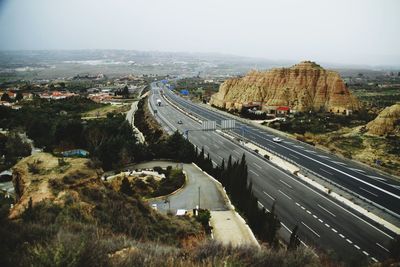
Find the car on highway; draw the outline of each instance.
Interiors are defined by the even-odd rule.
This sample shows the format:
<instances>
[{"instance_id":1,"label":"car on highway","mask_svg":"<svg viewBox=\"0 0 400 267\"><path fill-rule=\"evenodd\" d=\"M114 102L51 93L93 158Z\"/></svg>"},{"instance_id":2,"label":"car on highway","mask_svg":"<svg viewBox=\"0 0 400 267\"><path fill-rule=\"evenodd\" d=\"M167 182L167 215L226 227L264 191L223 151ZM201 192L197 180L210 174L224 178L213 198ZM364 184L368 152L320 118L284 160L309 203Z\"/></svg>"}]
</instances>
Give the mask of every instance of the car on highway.
<instances>
[{"instance_id":1,"label":"car on highway","mask_svg":"<svg viewBox=\"0 0 400 267\"><path fill-rule=\"evenodd\" d=\"M283 141L282 139L278 137L274 137L272 140L275 142L280 143Z\"/></svg>"},{"instance_id":2,"label":"car on highway","mask_svg":"<svg viewBox=\"0 0 400 267\"><path fill-rule=\"evenodd\" d=\"M179 124L183 124L182 120L178 120L177 123Z\"/></svg>"}]
</instances>

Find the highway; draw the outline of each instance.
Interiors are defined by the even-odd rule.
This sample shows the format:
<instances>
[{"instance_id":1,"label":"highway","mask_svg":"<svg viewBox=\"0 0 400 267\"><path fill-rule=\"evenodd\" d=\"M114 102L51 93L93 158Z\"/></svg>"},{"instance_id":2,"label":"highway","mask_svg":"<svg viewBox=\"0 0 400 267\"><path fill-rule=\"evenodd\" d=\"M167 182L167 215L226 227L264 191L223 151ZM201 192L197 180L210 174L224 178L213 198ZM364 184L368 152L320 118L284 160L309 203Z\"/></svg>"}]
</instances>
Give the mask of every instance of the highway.
<instances>
[{"instance_id":1,"label":"highway","mask_svg":"<svg viewBox=\"0 0 400 267\"><path fill-rule=\"evenodd\" d=\"M237 128L232 131L237 135L243 135L246 139L279 155L283 155L291 160L297 165L314 174L338 185L350 191L354 194L375 204L375 206L380 207L398 219L400 219L400 183L394 181L388 177L357 165L350 161L344 161L340 158L316 149L306 144L302 143L283 137L284 141L281 143L277 143L272 140L274 134L266 129L262 130L251 125L236 121ZM180 106L186 110L205 120L212 120L217 122L217 126L221 124L221 120L231 119L231 118L194 104L176 95L168 90L165 90L165 95Z\"/></svg>"},{"instance_id":2,"label":"highway","mask_svg":"<svg viewBox=\"0 0 400 267\"><path fill-rule=\"evenodd\" d=\"M345 207L305 184L295 176L280 169L258 155L247 150L235 142L222 136L214 131L201 131L201 123L187 116L164 101L161 107L156 106L156 99L163 98L159 94L159 88L153 83L150 98L151 110L157 110L155 117L169 132L177 130L181 132L190 128L189 140L199 148L203 147L210 156L215 164L220 164L223 159L227 160L230 154L234 160L239 160L244 152L248 163L249 175L253 184L253 191L258 198L260 206L264 206L267 210L271 208L272 204L276 202L276 211L282 223L282 231L286 231L286 238L290 235L290 231L295 225L299 225L299 236L304 244L336 254L339 258L348 259L356 259L360 257L367 257L372 261L380 261L388 257L389 240L393 239L393 234L385 229L380 229L357 213ZM201 117L205 116L209 119L221 120L221 115L204 109L182 100L170 93L166 93L169 98L187 110ZM268 143L269 137L262 136L259 129L254 129L254 136L260 135L259 140ZM270 143L278 149L293 149L285 147L285 144ZM322 163L326 164L327 160L323 158L318 158ZM300 155L293 151L289 150L294 155L300 159ZM178 120L182 120L183 124L177 124ZM249 130L245 135L252 136ZM310 159L307 164L314 161Z\"/></svg>"}]
</instances>

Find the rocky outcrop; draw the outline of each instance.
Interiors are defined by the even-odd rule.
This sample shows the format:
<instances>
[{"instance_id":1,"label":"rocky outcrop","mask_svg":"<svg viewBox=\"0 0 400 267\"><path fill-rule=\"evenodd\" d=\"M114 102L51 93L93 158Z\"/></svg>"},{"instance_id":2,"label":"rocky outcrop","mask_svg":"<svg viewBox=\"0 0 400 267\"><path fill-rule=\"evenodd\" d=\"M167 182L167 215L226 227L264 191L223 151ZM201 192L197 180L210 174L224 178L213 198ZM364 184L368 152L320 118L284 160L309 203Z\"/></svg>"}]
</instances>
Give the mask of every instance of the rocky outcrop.
<instances>
[{"instance_id":1,"label":"rocky outcrop","mask_svg":"<svg viewBox=\"0 0 400 267\"><path fill-rule=\"evenodd\" d=\"M241 110L244 105L253 102L258 102L262 103L262 109L266 110L270 107L283 106L289 106L292 110L301 111L313 110L316 111L323 110L333 112L343 112L347 110L358 110L360 105L357 99L351 94L338 73L333 71L326 70L313 62L305 61L290 68L277 68L264 72L252 71L242 78L229 79L220 86L219 92L211 96L210 104L230 110L234 109Z\"/></svg>"},{"instance_id":2,"label":"rocky outcrop","mask_svg":"<svg viewBox=\"0 0 400 267\"><path fill-rule=\"evenodd\" d=\"M384 135L391 134L400 135L400 103L387 107L382 111L379 114L374 120L368 123L366 127L369 134L378 135Z\"/></svg>"},{"instance_id":3,"label":"rocky outcrop","mask_svg":"<svg viewBox=\"0 0 400 267\"><path fill-rule=\"evenodd\" d=\"M78 183L85 183L94 186L102 186L100 179L103 170L91 167L91 163L89 159L79 158L64 158L64 162L60 162L58 158L46 153L37 153L19 161L13 168L13 183L16 195L17 202L10 211L9 218L13 219L19 217L28 206L30 201L35 205L44 200L59 201L65 190L71 191L70 189ZM54 189L58 184L59 190Z\"/></svg>"}]
</instances>

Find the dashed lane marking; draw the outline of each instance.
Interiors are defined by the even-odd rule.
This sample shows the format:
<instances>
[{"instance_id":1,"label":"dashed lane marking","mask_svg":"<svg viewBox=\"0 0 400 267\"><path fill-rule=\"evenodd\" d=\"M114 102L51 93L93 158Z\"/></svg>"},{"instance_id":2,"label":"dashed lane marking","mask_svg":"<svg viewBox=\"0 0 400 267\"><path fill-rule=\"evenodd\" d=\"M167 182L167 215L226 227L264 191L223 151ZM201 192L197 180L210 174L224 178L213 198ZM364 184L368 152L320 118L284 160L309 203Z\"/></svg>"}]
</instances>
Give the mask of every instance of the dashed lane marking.
<instances>
[{"instance_id":1,"label":"dashed lane marking","mask_svg":"<svg viewBox=\"0 0 400 267\"><path fill-rule=\"evenodd\" d=\"M287 186L287 187L292 188L292 186L282 180L279 181Z\"/></svg>"},{"instance_id":2,"label":"dashed lane marking","mask_svg":"<svg viewBox=\"0 0 400 267\"><path fill-rule=\"evenodd\" d=\"M360 247L359 246L354 244L354 247L359 250L360 250Z\"/></svg>"},{"instance_id":3,"label":"dashed lane marking","mask_svg":"<svg viewBox=\"0 0 400 267\"><path fill-rule=\"evenodd\" d=\"M330 225L326 223L325 222L325 226L329 228L330 228Z\"/></svg>"},{"instance_id":4,"label":"dashed lane marking","mask_svg":"<svg viewBox=\"0 0 400 267\"><path fill-rule=\"evenodd\" d=\"M294 155L289 153L290 156L295 158L298 159L300 158Z\"/></svg>"},{"instance_id":5,"label":"dashed lane marking","mask_svg":"<svg viewBox=\"0 0 400 267\"><path fill-rule=\"evenodd\" d=\"M378 195L368 190L361 187L359 187L360 189L376 197L378 197Z\"/></svg>"},{"instance_id":6,"label":"dashed lane marking","mask_svg":"<svg viewBox=\"0 0 400 267\"><path fill-rule=\"evenodd\" d=\"M389 250L380 244L378 243L375 244L387 252L389 252Z\"/></svg>"},{"instance_id":7,"label":"dashed lane marking","mask_svg":"<svg viewBox=\"0 0 400 267\"><path fill-rule=\"evenodd\" d=\"M262 167L255 163L253 163L254 165L260 169L262 169Z\"/></svg>"},{"instance_id":8,"label":"dashed lane marking","mask_svg":"<svg viewBox=\"0 0 400 267\"><path fill-rule=\"evenodd\" d=\"M249 172L250 172L257 176L261 176L260 175L252 170L249 170Z\"/></svg>"},{"instance_id":9,"label":"dashed lane marking","mask_svg":"<svg viewBox=\"0 0 400 267\"><path fill-rule=\"evenodd\" d=\"M320 168L319 167L320 170L331 175L332 175L334 174L324 169Z\"/></svg>"},{"instance_id":10,"label":"dashed lane marking","mask_svg":"<svg viewBox=\"0 0 400 267\"><path fill-rule=\"evenodd\" d=\"M332 162L340 165L347 165L345 163L337 161L333 161L332 159Z\"/></svg>"},{"instance_id":11,"label":"dashed lane marking","mask_svg":"<svg viewBox=\"0 0 400 267\"><path fill-rule=\"evenodd\" d=\"M319 204L317 204L317 206L324 210L324 211L328 213L334 217L336 217L336 215L331 212Z\"/></svg>"},{"instance_id":12,"label":"dashed lane marking","mask_svg":"<svg viewBox=\"0 0 400 267\"><path fill-rule=\"evenodd\" d=\"M270 195L264 191L263 192L264 194L268 196L268 197L274 201L275 201L275 198Z\"/></svg>"},{"instance_id":13,"label":"dashed lane marking","mask_svg":"<svg viewBox=\"0 0 400 267\"><path fill-rule=\"evenodd\" d=\"M278 190L278 191L289 199L293 199L292 198L280 190Z\"/></svg>"},{"instance_id":14,"label":"dashed lane marking","mask_svg":"<svg viewBox=\"0 0 400 267\"><path fill-rule=\"evenodd\" d=\"M300 222L313 233L318 237L320 237L320 235L310 227L303 222Z\"/></svg>"},{"instance_id":15,"label":"dashed lane marking","mask_svg":"<svg viewBox=\"0 0 400 267\"><path fill-rule=\"evenodd\" d=\"M339 235L341 238L345 238L345 237L343 234L339 234Z\"/></svg>"},{"instance_id":16,"label":"dashed lane marking","mask_svg":"<svg viewBox=\"0 0 400 267\"><path fill-rule=\"evenodd\" d=\"M331 229L332 231L336 233L338 232L336 229L332 228Z\"/></svg>"},{"instance_id":17,"label":"dashed lane marking","mask_svg":"<svg viewBox=\"0 0 400 267\"><path fill-rule=\"evenodd\" d=\"M350 239L346 239L347 242L351 244L353 243Z\"/></svg>"}]
</instances>

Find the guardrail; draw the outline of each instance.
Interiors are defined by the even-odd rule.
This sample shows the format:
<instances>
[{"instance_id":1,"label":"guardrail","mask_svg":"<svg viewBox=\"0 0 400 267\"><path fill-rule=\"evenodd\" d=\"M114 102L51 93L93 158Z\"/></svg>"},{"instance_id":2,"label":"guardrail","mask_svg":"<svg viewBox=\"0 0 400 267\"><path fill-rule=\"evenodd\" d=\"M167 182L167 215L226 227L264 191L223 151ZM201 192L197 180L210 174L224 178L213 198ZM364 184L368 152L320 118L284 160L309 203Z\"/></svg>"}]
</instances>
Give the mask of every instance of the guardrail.
<instances>
[{"instance_id":1,"label":"guardrail","mask_svg":"<svg viewBox=\"0 0 400 267\"><path fill-rule=\"evenodd\" d=\"M230 134L240 139L243 139L250 143L252 143L256 145L274 155L290 163L299 168L301 172L307 176L307 174L311 174L324 181L328 183L361 200L387 213L396 218L400 219L400 215L399 215L392 211L375 202L356 193L337 183L332 181L321 175L309 169L304 167L291 159L274 151L269 148L262 145L256 142L238 134L234 132L230 131ZM267 160L263 157L261 157L259 153L256 154L265 161ZM244 147L247 150L254 153L250 148ZM310 146L309 144L295 140L302 144L306 144ZM196 114L196 117L205 118L200 116ZM173 104L169 99L169 101L173 106L177 104ZM194 116L193 113L189 115ZM165 94L164 97L165 99Z\"/></svg>"}]
</instances>

